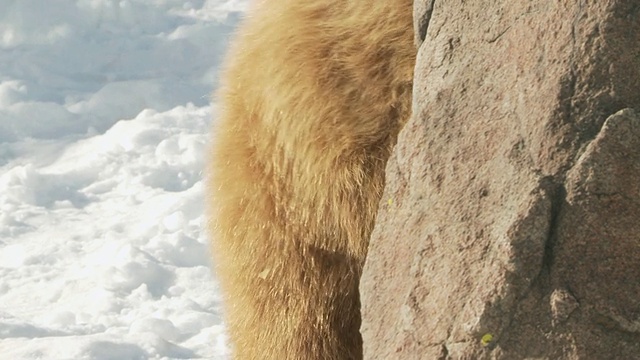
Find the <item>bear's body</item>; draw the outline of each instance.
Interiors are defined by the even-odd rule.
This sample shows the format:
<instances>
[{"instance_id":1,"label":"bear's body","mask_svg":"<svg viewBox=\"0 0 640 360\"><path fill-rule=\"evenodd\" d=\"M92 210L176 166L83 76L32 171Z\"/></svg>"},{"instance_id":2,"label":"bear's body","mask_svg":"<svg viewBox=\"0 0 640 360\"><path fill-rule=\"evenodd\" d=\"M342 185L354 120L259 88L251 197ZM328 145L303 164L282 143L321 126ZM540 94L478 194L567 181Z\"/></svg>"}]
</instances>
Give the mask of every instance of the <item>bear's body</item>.
<instances>
[{"instance_id":1,"label":"bear's body","mask_svg":"<svg viewBox=\"0 0 640 360\"><path fill-rule=\"evenodd\" d=\"M274 0L257 2L241 26L230 51L219 94L220 120L214 131L213 149L208 186L214 257L224 296L226 317L234 358L283 360L358 359L362 357L358 285L378 204L383 189L385 165L400 129L410 115L411 87L415 55L413 40L411 0L366 1L362 0Z\"/></svg>"}]
</instances>

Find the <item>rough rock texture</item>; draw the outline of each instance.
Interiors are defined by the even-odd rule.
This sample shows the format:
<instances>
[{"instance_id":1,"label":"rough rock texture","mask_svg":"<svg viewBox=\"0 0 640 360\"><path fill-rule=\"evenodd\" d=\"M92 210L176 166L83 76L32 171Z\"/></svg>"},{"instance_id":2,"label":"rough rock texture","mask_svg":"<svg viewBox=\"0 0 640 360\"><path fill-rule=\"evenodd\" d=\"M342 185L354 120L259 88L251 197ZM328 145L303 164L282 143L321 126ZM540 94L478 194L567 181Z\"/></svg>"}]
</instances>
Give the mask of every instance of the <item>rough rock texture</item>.
<instances>
[{"instance_id":1,"label":"rough rock texture","mask_svg":"<svg viewBox=\"0 0 640 360\"><path fill-rule=\"evenodd\" d=\"M452 0L448 1L416 0L415 33L419 48L414 87L414 117L404 129L387 168L387 183L361 284L363 320L362 331L367 359L640 359L640 34L640 3L636 0L577 1L573 2L542 1Z\"/></svg>"}]
</instances>

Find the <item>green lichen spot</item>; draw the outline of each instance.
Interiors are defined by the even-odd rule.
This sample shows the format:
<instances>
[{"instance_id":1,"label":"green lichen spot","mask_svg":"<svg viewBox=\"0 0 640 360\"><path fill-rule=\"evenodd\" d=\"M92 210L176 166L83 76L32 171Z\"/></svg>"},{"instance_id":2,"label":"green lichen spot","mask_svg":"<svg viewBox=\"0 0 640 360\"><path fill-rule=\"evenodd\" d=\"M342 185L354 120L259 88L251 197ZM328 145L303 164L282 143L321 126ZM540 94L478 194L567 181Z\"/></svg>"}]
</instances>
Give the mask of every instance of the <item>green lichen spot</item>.
<instances>
[{"instance_id":1,"label":"green lichen spot","mask_svg":"<svg viewBox=\"0 0 640 360\"><path fill-rule=\"evenodd\" d=\"M483 346L488 346L493 340L493 335L489 333L486 334L481 337L481 342Z\"/></svg>"}]
</instances>

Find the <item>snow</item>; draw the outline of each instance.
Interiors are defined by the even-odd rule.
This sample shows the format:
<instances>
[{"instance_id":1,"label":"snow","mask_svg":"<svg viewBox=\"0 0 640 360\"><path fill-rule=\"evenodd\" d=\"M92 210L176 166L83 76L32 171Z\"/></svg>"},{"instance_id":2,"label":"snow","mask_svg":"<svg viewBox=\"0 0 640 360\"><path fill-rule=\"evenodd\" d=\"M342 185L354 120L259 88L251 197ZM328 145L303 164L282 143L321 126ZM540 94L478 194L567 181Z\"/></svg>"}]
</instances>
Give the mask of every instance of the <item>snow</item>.
<instances>
[{"instance_id":1,"label":"snow","mask_svg":"<svg viewBox=\"0 0 640 360\"><path fill-rule=\"evenodd\" d=\"M220 295L212 272L204 215L203 171L215 105L210 105L210 94L216 85L217 69L230 34L247 5L247 0L47 0L1 0L0 5L0 353L2 359L224 359L228 355L220 309Z\"/></svg>"}]
</instances>

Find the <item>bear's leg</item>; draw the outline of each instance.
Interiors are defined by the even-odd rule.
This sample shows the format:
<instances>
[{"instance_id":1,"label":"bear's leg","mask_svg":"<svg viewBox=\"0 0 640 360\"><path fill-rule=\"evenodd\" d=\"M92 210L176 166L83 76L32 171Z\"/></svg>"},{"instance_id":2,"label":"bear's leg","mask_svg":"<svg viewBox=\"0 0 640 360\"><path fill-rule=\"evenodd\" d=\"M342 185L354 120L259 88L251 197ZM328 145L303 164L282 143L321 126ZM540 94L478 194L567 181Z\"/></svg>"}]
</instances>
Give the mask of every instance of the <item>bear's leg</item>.
<instances>
[{"instance_id":1,"label":"bear's leg","mask_svg":"<svg viewBox=\"0 0 640 360\"><path fill-rule=\"evenodd\" d=\"M367 244L383 182L383 165L374 163L384 156L369 153L366 158L331 164L316 164L308 179L301 179L299 173L294 180L272 170L286 166L274 166L271 159L254 151L246 133L223 125L217 131L225 133L216 146L213 181L217 186L214 198L218 211L214 245L219 275L225 295L228 326L235 359L303 359L316 360L361 359L362 345L359 330L360 322L358 284ZM293 184L313 184L321 199L300 199Z\"/></svg>"}]
</instances>

